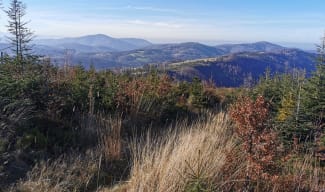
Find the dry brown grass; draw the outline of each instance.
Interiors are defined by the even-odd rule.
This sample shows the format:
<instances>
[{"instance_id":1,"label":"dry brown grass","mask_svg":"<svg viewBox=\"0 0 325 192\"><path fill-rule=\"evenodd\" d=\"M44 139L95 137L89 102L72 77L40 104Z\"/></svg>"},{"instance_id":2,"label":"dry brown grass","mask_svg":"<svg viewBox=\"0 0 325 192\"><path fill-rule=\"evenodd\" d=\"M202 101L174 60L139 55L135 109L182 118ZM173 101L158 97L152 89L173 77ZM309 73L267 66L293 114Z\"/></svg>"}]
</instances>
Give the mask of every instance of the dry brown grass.
<instances>
[{"instance_id":1,"label":"dry brown grass","mask_svg":"<svg viewBox=\"0 0 325 192\"><path fill-rule=\"evenodd\" d=\"M17 183L16 186L12 187L9 191L14 192L59 192L82 191L86 191L92 188L96 188L96 180L98 176L100 165L99 167L100 156L98 151L90 151L83 155L72 154L61 157L52 162L43 162L35 166L26 179Z\"/></svg>"},{"instance_id":2,"label":"dry brown grass","mask_svg":"<svg viewBox=\"0 0 325 192\"><path fill-rule=\"evenodd\" d=\"M83 145L97 144L102 151L103 156L105 161L109 162L110 161L117 160L121 159L122 155L122 138L121 134L122 128L122 117L118 115L114 115L114 116L98 114L94 115L90 114L85 114L79 119L81 127L80 130L81 134L81 140Z\"/></svg>"},{"instance_id":3,"label":"dry brown grass","mask_svg":"<svg viewBox=\"0 0 325 192\"><path fill-rule=\"evenodd\" d=\"M122 155L122 139L121 135L122 123L122 117L119 116L117 117L99 118L97 127L98 133L99 144L106 161L119 160L121 159Z\"/></svg>"},{"instance_id":4,"label":"dry brown grass","mask_svg":"<svg viewBox=\"0 0 325 192\"><path fill-rule=\"evenodd\" d=\"M120 191L169 192L189 190L199 188L210 191L215 191L218 187L223 185L221 170L225 163L227 151L231 150L235 145L232 135L229 129L230 125L226 114L220 114L209 118L204 122L198 122L188 127L184 125L178 125L178 131L170 131L166 137L161 139L153 139L148 137L145 142L134 143L133 148L134 157L133 158L133 166L131 172L130 180L122 187ZM119 191L117 188L110 191Z\"/></svg>"}]
</instances>

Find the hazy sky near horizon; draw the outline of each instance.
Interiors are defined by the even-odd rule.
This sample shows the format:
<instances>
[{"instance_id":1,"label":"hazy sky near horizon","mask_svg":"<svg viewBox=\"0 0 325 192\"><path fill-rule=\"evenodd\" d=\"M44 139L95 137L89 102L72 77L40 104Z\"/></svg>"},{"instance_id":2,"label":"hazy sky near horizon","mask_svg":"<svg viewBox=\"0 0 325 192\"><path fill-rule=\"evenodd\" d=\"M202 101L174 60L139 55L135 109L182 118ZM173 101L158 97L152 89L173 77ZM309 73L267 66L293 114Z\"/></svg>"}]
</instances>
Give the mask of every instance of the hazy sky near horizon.
<instances>
[{"instance_id":1,"label":"hazy sky near horizon","mask_svg":"<svg viewBox=\"0 0 325 192\"><path fill-rule=\"evenodd\" d=\"M167 42L197 41L204 42L245 42L260 41L306 43L319 43L320 39L324 32L325 26L325 0L270 0L266 1L256 0L161 0L39 0L22 0L27 6L26 20L31 20L29 27L40 37L68 37L102 33L115 37L133 37L144 38L158 43ZM2 12L0 20L0 32L6 32L7 17ZM4 8L8 7L9 0L4 0Z\"/></svg>"}]
</instances>

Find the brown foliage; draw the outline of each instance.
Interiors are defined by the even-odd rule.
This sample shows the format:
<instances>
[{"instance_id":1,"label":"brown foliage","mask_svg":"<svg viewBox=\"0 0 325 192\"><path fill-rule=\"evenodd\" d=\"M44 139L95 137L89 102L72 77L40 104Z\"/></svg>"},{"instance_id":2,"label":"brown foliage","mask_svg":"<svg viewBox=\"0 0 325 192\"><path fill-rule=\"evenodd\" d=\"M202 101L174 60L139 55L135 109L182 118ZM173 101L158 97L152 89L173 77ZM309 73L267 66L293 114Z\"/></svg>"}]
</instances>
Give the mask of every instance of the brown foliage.
<instances>
[{"instance_id":1,"label":"brown foliage","mask_svg":"<svg viewBox=\"0 0 325 192\"><path fill-rule=\"evenodd\" d=\"M232 118L235 122L237 126L236 132L237 134L243 142L242 146L246 154L247 162L248 163L246 173L247 179L255 181L259 179L269 180L273 180L277 179L278 168L275 161L277 152L277 134L273 131L267 126L268 114L268 106L263 97L260 96L254 101L248 97L243 97L238 100L230 109L230 114Z\"/></svg>"}]
</instances>

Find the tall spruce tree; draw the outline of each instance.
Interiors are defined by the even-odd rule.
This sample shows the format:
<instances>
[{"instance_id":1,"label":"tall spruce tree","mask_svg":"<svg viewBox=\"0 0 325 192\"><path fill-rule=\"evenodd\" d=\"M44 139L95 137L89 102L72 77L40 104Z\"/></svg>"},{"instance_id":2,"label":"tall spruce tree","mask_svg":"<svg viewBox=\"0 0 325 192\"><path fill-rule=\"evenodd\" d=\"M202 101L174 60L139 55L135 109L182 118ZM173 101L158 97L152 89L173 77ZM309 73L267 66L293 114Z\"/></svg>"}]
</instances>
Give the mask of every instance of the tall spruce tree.
<instances>
[{"instance_id":1,"label":"tall spruce tree","mask_svg":"<svg viewBox=\"0 0 325 192\"><path fill-rule=\"evenodd\" d=\"M314 136L316 136L323 132L324 132L325 122L325 36L324 36L320 45L317 46L318 56L316 70L312 77L310 78L306 87L305 96L304 102L305 114L309 121L312 128L315 133Z\"/></svg>"},{"instance_id":2,"label":"tall spruce tree","mask_svg":"<svg viewBox=\"0 0 325 192\"><path fill-rule=\"evenodd\" d=\"M20 1L18 0L12 0L9 7L7 11L5 11L7 15L9 18L7 27L9 32L12 35L8 38L12 46L12 50L15 54L17 60L22 66L22 70L23 68L23 61L24 57L29 54L28 53L31 49L30 43L33 38L33 32L26 25L30 22L24 21L24 17L26 14L26 5Z\"/></svg>"}]
</instances>

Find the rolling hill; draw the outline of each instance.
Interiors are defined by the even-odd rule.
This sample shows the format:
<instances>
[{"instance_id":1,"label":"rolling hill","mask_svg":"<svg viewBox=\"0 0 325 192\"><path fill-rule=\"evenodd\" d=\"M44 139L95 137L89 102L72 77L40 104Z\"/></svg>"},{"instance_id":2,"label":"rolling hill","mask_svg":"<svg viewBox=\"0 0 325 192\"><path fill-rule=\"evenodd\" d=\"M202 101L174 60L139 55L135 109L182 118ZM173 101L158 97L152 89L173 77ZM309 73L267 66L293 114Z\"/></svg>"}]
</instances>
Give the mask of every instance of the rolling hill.
<instances>
[{"instance_id":1,"label":"rolling hill","mask_svg":"<svg viewBox=\"0 0 325 192\"><path fill-rule=\"evenodd\" d=\"M227 53L231 53L248 52L280 52L287 48L285 48L285 47L264 41L260 41L262 42L251 43L241 44L229 44L219 45L215 47L221 50L222 50Z\"/></svg>"},{"instance_id":2,"label":"rolling hill","mask_svg":"<svg viewBox=\"0 0 325 192\"><path fill-rule=\"evenodd\" d=\"M184 62L172 63L167 66L169 73L177 79L190 80L196 76L204 80L213 80L217 86L236 87L243 85L245 81L249 80L254 82L256 80L265 73L266 69L269 68L272 74L279 73L290 72L295 69L304 70L309 74L315 69L315 60L316 54L309 53L295 49L290 49L280 52L251 52L237 53L213 58L189 61Z\"/></svg>"}]
</instances>

